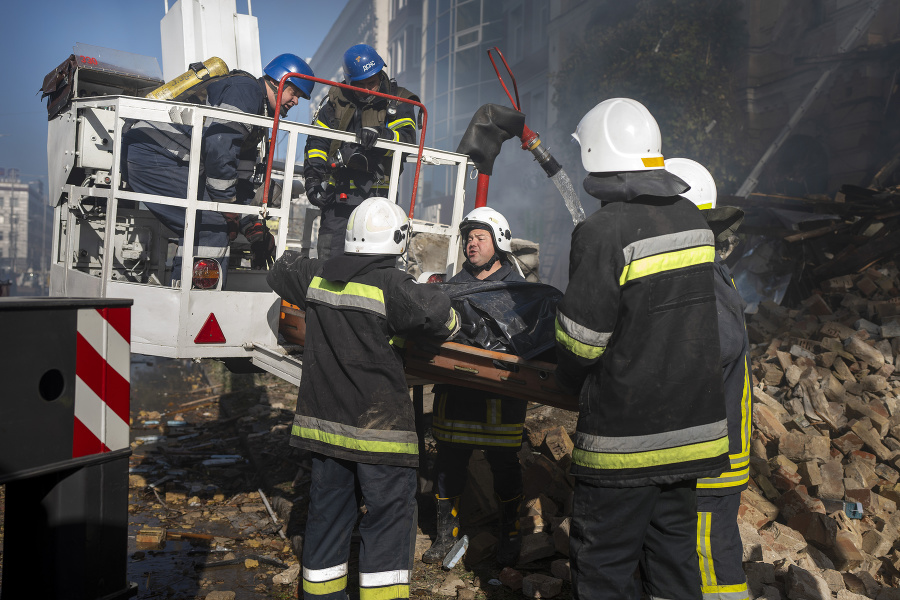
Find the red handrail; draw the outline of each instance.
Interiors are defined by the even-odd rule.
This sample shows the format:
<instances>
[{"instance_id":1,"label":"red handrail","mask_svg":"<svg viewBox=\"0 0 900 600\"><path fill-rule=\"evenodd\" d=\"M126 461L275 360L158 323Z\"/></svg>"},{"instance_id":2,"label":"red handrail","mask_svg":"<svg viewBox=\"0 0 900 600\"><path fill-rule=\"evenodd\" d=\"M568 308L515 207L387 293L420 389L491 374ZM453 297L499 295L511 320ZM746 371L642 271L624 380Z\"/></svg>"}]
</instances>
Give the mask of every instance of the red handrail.
<instances>
[{"instance_id":1,"label":"red handrail","mask_svg":"<svg viewBox=\"0 0 900 600\"><path fill-rule=\"evenodd\" d=\"M373 95L402 102L411 104L420 108L422 112L422 124L418 148L415 175L408 218L413 219L418 182L424 146L425 134L427 126L427 110L422 103L412 100L333 81L299 73L286 73L279 81L276 98L276 103L281 99L285 82L289 78L296 77L331 86L335 86L345 89L361 92L365 95ZM264 211L267 204L278 126L280 119L280 110L276 108L276 113L274 118L273 129L269 147L269 156L267 161L266 174L264 186L263 205Z\"/></svg>"}]
</instances>

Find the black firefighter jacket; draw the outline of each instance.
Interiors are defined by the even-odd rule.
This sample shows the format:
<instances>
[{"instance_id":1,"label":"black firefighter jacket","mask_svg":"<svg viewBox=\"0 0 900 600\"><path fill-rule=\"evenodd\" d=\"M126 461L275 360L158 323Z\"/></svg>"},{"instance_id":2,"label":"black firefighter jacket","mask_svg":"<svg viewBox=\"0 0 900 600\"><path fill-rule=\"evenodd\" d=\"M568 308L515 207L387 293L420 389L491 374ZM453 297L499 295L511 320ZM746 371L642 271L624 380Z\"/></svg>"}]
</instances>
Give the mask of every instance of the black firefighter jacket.
<instances>
[{"instance_id":1,"label":"black firefighter jacket","mask_svg":"<svg viewBox=\"0 0 900 600\"><path fill-rule=\"evenodd\" d=\"M714 266L716 275L715 286L717 305L722 375L728 426L730 464L727 470L717 476L699 479L697 483L697 495L716 496L738 493L746 489L749 479L749 453L752 412L752 396L750 380L749 342L744 319L744 303L734 284L730 271L724 263L717 261Z\"/></svg>"},{"instance_id":2,"label":"black firefighter jacket","mask_svg":"<svg viewBox=\"0 0 900 600\"><path fill-rule=\"evenodd\" d=\"M713 270L714 238L702 214L690 201L679 196L668 197L640 195L628 201L611 201L575 228L572 238L568 289L558 307L556 330L558 357L557 379L564 388L580 393L580 411L574 443L572 474L592 478L609 487L631 487L661 484L716 475L727 469L728 436L722 389Z\"/></svg>"},{"instance_id":3,"label":"black firefighter jacket","mask_svg":"<svg viewBox=\"0 0 900 600\"><path fill-rule=\"evenodd\" d=\"M342 256L323 262L288 251L275 263L266 281L282 298L306 310L306 343L303 355L303 372L291 439L292 445L331 457L365 463L415 467L418 463L418 449L413 410L400 354L392 343L392 337L421 335L444 339L458 331L458 318L447 296L430 286L416 284L411 275L394 268L395 257ZM330 269L350 274L339 281L322 278Z\"/></svg>"},{"instance_id":4,"label":"black firefighter jacket","mask_svg":"<svg viewBox=\"0 0 900 600\"><path fill-rule=\"evenodd\" d=\"M521 446L526 410L526 401L497 394L458 386L443 385L435 387L435 403L432 429L435 439L443 443L468 447L518 450ZM499 270L487 277L485 281L525 281L523 277L508 264L504 262ZM452 278L448 283L465 283L478 281L473 275L464 269Z\"/></svg>"}]
</instances>

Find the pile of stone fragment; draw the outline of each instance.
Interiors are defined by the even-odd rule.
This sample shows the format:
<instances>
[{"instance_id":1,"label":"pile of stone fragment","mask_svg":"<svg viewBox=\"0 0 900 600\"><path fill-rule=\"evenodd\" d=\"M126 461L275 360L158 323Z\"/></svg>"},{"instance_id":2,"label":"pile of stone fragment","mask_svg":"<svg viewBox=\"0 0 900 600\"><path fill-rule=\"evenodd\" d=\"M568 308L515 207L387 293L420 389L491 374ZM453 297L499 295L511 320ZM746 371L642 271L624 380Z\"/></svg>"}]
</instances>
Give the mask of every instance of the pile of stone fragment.
<instances>
[{"instance_id":1,"label":"pile of stone fragment","mask_svg":"<svg viewBox=\"0 0 900 600\"><path fill-rule=\"evenodd\" d=\"M752 350L753 429L750 441L751 475L749 489L742 494L740 524L744 546L745 569L753 598L828 599L852 600L900 598L900 511L900 372L894 373L900 351L900 283L896 266L892 262L883 267L827 280L794 310L765 301L747 321Z\"/></svg>"}]
</instances>

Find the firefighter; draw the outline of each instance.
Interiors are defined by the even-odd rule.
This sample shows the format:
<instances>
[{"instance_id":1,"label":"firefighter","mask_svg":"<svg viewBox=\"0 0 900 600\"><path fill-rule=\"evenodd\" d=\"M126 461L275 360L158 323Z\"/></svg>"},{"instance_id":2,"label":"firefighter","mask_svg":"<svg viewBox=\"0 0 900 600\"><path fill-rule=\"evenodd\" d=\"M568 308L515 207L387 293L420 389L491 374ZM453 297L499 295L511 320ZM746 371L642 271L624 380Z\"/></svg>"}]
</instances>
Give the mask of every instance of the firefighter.
<instances>
[{"instance_id":1,"label":"firefighter","mask_svg":"<svg viewBox=\"0 0 900 600\"><path fill-rule=\"evenodd\" d=\"M574 596L580 599L631 598L635 567L641 566L644 592L654 598L701 599L696 549L696 479L718 475L728 468L728 436L721 377L714 283L714 239L706 220L694 204L679 195L689 187L664 169L659 127L649 111L637 101L617 97L600 103L582 118L573 136L580 145L582 162L587 172L584 190L601 201L601 208L576 227L572 235L568 288L558 307L556 326L558 364L555 376L563 389L580 395L580 407L570 473L576 478L570 543Z\"/></svg>"},{"instance_id":2,"label":"firefighter","mask_svg":"<svg viewBox=\"0 0 900 600\"><path fill-rule=\"evenodd\" d=\"M135 192L186 199L188 187L188 156L191 142L190 126L138 120L123 137L125 178ZM265 135L266 129L213 118L204 125L202 142L199 198L213 202L248 204L254 195L254 186L250 179L256 165L257 147ZM264 77L257 78L243 71L233 71L228 75L211 79L189 89L185 94L197 98L199 85L205 87L206 105L269 117L278 109L283 117L302 98L308 99L314 85L312 81L295 77L288 79L279 100L275 98L281 76L291 72L314 75L307 63L293 54L282 54L273 59L264 69ZM251 245L253 268L264 268L274 249L274 239L264 223L248 215L198 211L195 238L195 257L216 258L222 265L222 274L227 272L229 242L242 232ZM185 208L151 203L146 206L164 225L183 238L185 226ZM181 275L181 250L184 241L180 238L178 255L173 262L172 285L177 286Z\"/></svg>"},{"instance_id":3,"label":"firefighter","mask_svg":"<svg viewBox=\"0 0 900 600\"><path fill-rule=\"evenodd\" d=\"M324 259L343 253L343 238L348 216L361 201L369 197L387 195L393 151L372 148L378 139L416 143L415 109L413 105L368 94L366 95L332 86L316 113L312 123L321 127L354 133L357 139L354 143L309 136L305 148L304 174L307 197L312 204L322 209L317 245L318 257ZM370 45L358 44L348 49L343 56L344 82L362 88L418 101L418 97L387 76L384 61Z\"/></svg>"},{"instance_id":4,"label":"firefighter","mask_svg":"<svg viewBox=\"0 0 900 600\"><path fill-rule=\"evenodd\" d=\"M395 268L396 257L405 251L409 236L409 220L397 205L383 198L369 198L352 212L345 236L344 253L326 261L305 258L293 251L285 252L268 275L269 284L282 298L306 310L306 343L303 356L304 368L290 444L313 452L309 509L302 557L304 598L346 599L350 541L359 506L355 490L358 482L367 511L360 522L359 578L361 599L408 598L416 529L416 470L419 455L414 416L399 350L399 336L422 335L442 340L454 336L460 326L448 297L435 288L416 284L410 275Z\"/></svg>"},{"instance_id":5,"label":"firefighter","mask_svg":"<svg viewBox=\"0 0 900 600\"><path fill-rule=\"evenodd\" d=\"M437 443L434 479L437 490L437 535L433 544L423 555L423 563L440 563L459 537L459 500L465 483L469 459L474 448L483 449L493 475L493 487L499 506L499 540L497 559L501 565L510 566L516 563L521 545L518 517L522 496L522 476L517 453L521 446L526 409L525 401L492 393L455 386L440 386L435 389L432 430ZM479 207L469 213L460 224L466 259L460 272L451 279L449 283L466 283L480 281L525 281L511 262L511 232L506 218L491 207Z\"/></svg>"},{"instance_id":6,"label":"firefighter","mask_svg":"<svg viewBox=\"0 0 900 600\"><path fill-rule=\"evenodd\" d=\"M714 267L716 275L715 287L722 372L728 427L730 464L727 470L713 477L699 479L697 485L697 550L700 560L701 589L705 600L747 600L749 596L746 578L742 567L743 549L737 519L741 493L748 486L752 401L750 382L749 344L744 318L744 303L735 286L729 269L717 255ZM692 187L682 194L700 208L716 235L716 242L724 242L737 226L733 220L742 218L742 212L733 208L716 206L716 187L712 175L700 164L689 159L677 158L665 160L665 169L678 176Z\"/></svg>"}]
</instances>

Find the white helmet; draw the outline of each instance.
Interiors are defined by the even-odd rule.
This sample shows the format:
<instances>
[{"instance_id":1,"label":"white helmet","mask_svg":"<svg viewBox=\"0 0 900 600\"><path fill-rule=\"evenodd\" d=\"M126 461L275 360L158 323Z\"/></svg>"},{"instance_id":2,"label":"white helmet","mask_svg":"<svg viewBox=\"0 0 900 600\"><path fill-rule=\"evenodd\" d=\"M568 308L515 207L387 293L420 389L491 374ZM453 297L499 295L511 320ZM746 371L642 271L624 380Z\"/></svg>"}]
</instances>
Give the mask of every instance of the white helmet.
<instances>
[{"instance_id":1,"label":"white helmet","mask_svg":"<svg viewBox=\"0 0 900 600\"><path fill-rule=\"evenodd\" d=\"M488 207L477 207L462 219L459 226L460 232L464 237L471 230L476 228L485 229L492 232L493 241L496 249L503 252L511 252L511 241L512 236L507 219L497 211ZM465 239L461 241L465 246Z\"/></svg>"},{"instance_id":2,"label":"white helmet","mask_svg":"<svg viewBox=\"0 0 900 600\"><path fill-rule=\"evenodd\" d=\"M690 190L679 195L691 200L701 210L716 208L717 191L714 179L708 170L698 162L684 158L673 158L665 160L665 166L666 170L682 179L690 186Z\"/></svg>"},{"instance_id":3,"label":"white helmet","mask_svg":"<svg viewBox=\"0 0 900 600\"><path fill-rule=\"evenodd\" d=\"M345 235L344 254L373 255L399 255L405 252L409 236L409 225L407 216L401 208L385 198L375 197L365 200L353 210L349 218Z\"/></svg>"},{"instance_id":4,"label":"white helmet","mask_svg":"<svg viewBox=\"0 0 900 600\"><path fill-rule=\"evenodd\" d=\"M656 120L642 104L634 100L625 98L612 98L604 101L597 105L582 118L572 136L580 144L583 167L589 172L617 172L651 170L664 168L664 161L661 151L661 134Z\"/></svg>"}]
</instances>

